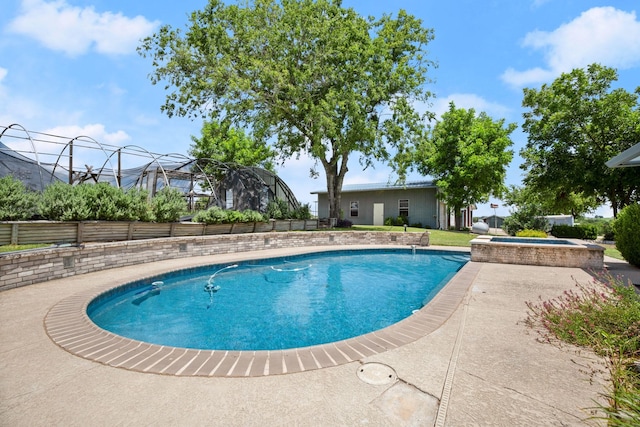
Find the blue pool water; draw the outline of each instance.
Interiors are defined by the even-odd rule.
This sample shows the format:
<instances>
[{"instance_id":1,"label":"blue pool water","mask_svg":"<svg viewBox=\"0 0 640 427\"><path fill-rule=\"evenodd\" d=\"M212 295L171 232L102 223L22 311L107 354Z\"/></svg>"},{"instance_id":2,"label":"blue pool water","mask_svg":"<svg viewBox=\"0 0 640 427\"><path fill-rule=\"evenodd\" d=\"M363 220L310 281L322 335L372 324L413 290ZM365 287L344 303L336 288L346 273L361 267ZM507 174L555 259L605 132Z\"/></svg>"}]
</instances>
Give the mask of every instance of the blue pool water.
<instances>
[{"instance_id":1,"label":"blue pool water","mask_svg":"<svg viewBox=\"0 0 640 427\"><path fill-rule=\"evenodd\" d=\"M575 245L574 243L567 240L557 239L533 238L513 237L492 237L491 240L492 242L507 243L520 243L531 244L554 245Z\"/></svg>"},{"instance_id":2,"label":"blue pool water","mask_svg":"<svg viewBox=\"0 0 640 427\"><path fill-rule=\"evenodd\" d=\"M146 280L128 284L105 293L90 303L87 310L89 316L98 326L122 336L155 344L188 348L230 350L274 350L309 346L346 339L386 327L407 317L427 303L470 258L464 253L411 250L401 249L332 251L291 257L241 262L237 266L213 265L169 273Z\"/></svg>"}]
</instances>

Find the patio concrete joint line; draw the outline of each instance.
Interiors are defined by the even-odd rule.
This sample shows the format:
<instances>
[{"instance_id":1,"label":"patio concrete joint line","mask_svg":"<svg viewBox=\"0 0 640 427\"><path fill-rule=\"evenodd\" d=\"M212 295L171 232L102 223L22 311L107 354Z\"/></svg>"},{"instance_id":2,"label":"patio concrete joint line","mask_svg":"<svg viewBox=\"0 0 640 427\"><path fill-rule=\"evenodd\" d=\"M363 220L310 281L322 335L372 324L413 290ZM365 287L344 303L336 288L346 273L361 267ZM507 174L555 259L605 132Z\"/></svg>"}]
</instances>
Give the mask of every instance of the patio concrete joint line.
<instances>
[{"instance_id":1,"label":"patio concrete joint line","mask_svg":"<svg viewBox=\"0 0 640 427\"><path fill-rule=\"evenodd\" d=\"M465 324L467 316L469 301L471 293L467 290L467 294L463 306L463 314L457 334L456 339L447 371L436 419L435 427L444 427L452 387L461 346ZM471 281L474 279L477 274L478 270L476 270Z\"/></svg>"}]
</instances>

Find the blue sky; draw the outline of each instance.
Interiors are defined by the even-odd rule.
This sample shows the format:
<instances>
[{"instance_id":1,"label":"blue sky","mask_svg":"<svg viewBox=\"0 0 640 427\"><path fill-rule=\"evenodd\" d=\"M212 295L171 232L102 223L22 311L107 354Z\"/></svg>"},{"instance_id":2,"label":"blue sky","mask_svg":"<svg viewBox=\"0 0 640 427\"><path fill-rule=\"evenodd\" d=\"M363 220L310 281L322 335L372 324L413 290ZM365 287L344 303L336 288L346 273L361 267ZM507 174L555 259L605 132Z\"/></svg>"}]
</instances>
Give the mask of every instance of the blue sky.
<instances>
[{"instance_id":1,"label":"blue sky","mask_svg":"<svg viewBox=\"0 0 640 427\"><path fill-rule=\"evenodd\" d=\"M0 18L0 125L20 124L29 130L71 137L86 135L100 142L121 146L136 145L156 153L188 153L192 135L200 136L201 122L163 116L160 111L165 95L162 85L152 86L147 76L152 70L150 61L135 53L140 39L154 32L163 24L183 28L191 11L205 7L206 0L169 1L165 0L5 0ZM424 25L435 30L435 38L429 47L429 58L437 62L439 67L429 72L434 82L428 87L436 96L430 109L440 115L452 100L460 107L484 111L495 119L504 118L508 122L522 123L522 87L535 88L552 81L562 73L595 62L617 68L620 76L617 86L632 92L640 83L640 3L636 0L599 1L585 0L395 0L343 0L343 6L352 7L362 15L396 14L401 8L423 20ZM313 204L315 197L309 192L325 188L324 173L317 180L308 177L313 161L304 158L289 160L277 172L290 186L300 201ZM362 172L354 155L345 180L346 184L387 182L396 178L384 165ZM526 143L526 135L519 129L512 136L516 155L508 169L506 184L519 185L522 177L518 152ZM493 214L488 204L478 205L477 215ZM507 215L508 211L499 200L492 199L501 205L497 214ZM610 216L609 208L602 208L595 213ZM414 173L409 180L426 179Z\"/></svg>"}]
</instances>

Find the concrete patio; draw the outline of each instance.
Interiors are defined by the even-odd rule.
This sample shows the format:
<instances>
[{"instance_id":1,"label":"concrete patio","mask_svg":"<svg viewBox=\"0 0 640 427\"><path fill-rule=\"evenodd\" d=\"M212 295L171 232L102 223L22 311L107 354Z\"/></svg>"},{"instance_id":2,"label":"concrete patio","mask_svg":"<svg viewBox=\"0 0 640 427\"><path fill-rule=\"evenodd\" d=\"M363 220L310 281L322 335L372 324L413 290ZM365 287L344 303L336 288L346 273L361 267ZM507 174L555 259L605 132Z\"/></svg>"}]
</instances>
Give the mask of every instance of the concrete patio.
<instances>
[{"instance_id":1,"label":"concrete patio","mask_svg":"<svg viewBox=\"0 0 640 427\"><path fill-rule=\"evenodd\" d=\"M256 253L245 253L165 261L81 275L0 292L0 426L210 425L267 426L275 425L372 426L513 426L556 425L560 426L605 425L601 420L589 420L593 408L606 390L606 382L587 373L589 366L602 367L594 356L568 347L561 349L536 341L536 334L521 323L526 317L526 301L552 298L573 287L576 280L584 283L592 280L588 272L575 268L541 267L482 263L462 302L439 329L409 344L343 365L297 373L249 378L183 377L136 372L104 365L72 355L56 345L47 335L43 323L48 311L61 300L91 287L98 288L192 265L233 262ZM606 258L615 269L640 284L639 270ZM360 374L365 369L372 369L373 378L379 372L393 372L392 381L368 381ZM259 256L279 256L296 253L296 249L261 250Z\"/></svg>"}]
</instances>

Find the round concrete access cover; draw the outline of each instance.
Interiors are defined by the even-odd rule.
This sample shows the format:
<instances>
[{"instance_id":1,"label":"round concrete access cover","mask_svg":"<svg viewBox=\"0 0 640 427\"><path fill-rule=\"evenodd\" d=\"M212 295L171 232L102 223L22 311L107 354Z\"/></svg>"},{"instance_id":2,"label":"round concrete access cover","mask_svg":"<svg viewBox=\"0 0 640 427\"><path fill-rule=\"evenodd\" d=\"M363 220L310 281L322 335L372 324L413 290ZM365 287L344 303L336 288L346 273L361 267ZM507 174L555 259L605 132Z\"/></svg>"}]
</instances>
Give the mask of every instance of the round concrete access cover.
<instances>
[{"instance_id":1,"label":"round concrete access cover","mask_svg":"<svg viewBox=\"0 0 640 427\"><path fill-rule=\"evenodd\" d=\"M369 363L365 363L358 368L357 375L360 380L368 384L375 385L383 385L392 383L397 380L397 375L393 368L385 364L374 362Z\"/></svg>"}]
</instances>

